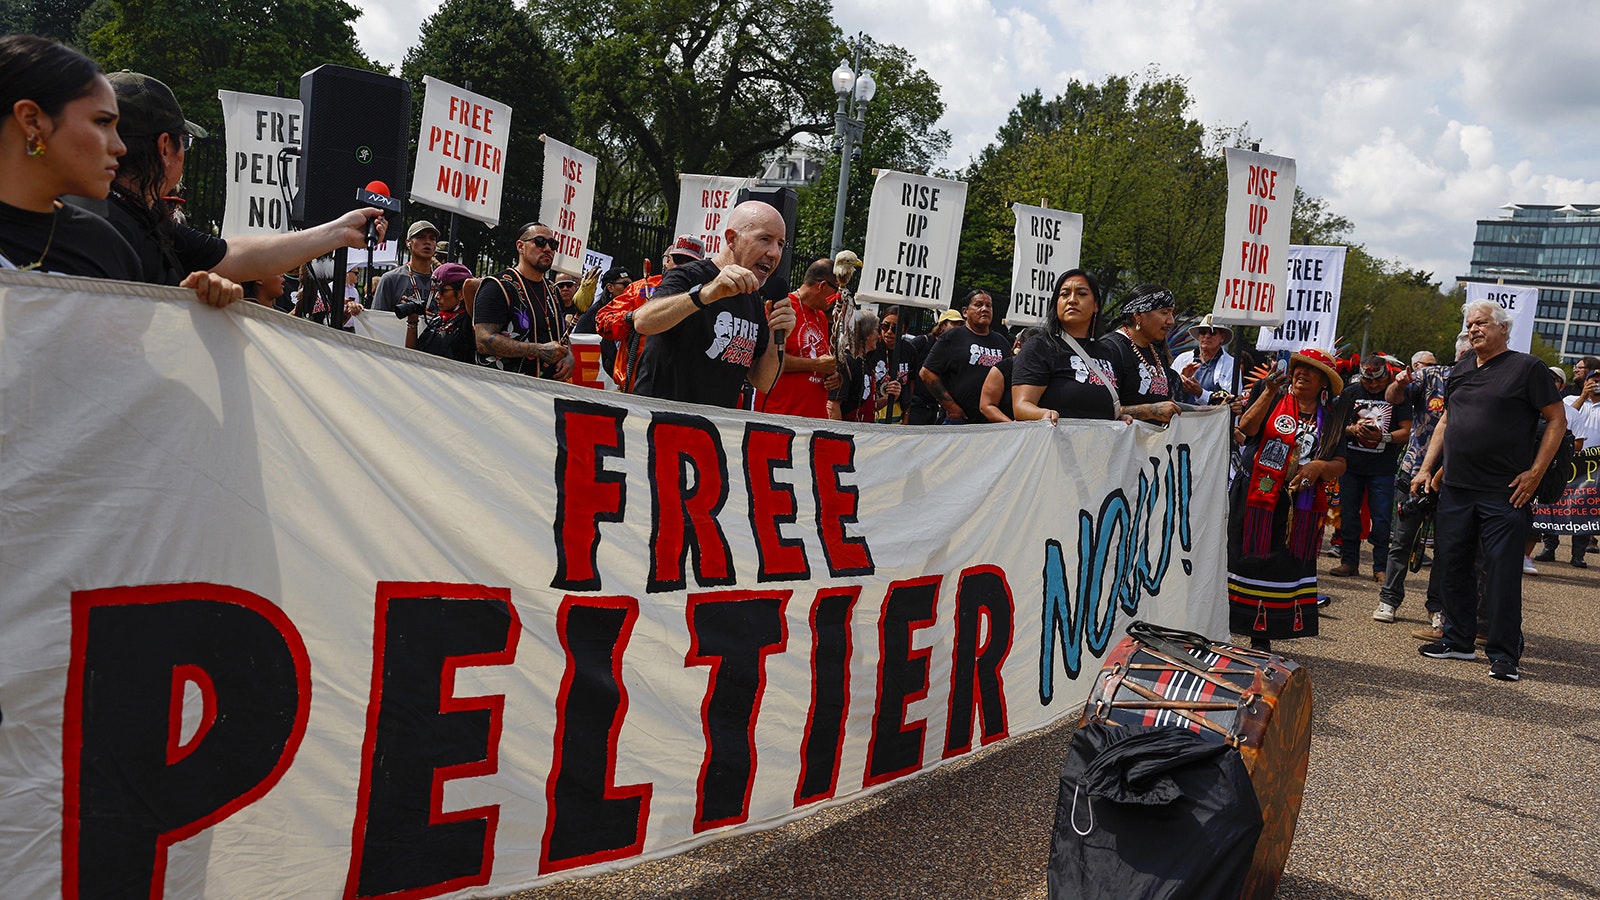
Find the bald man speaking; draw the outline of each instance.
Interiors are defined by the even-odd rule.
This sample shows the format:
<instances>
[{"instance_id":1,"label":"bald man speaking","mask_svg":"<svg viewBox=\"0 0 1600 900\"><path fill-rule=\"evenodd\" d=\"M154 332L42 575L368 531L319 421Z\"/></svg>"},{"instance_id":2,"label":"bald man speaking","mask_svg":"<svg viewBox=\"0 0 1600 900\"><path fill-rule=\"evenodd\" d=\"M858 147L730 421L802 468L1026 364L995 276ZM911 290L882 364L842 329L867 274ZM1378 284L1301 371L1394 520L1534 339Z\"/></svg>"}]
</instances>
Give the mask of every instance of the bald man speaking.
<instances>
[{"instance_id":1,"label":"bald man speaking","mask_svg":"<svg viewBox=\"0 0 1600 900\"><path fill-rule=\"evenodd\" d=\"M770 390L779 373L781 342L771 340L773 331L790 332L796 320L788 297L773 303L769 314L759 290L781 261L786 236L783 216L770 204L753 200L739 204L729 214L721 251L711 258L679 265L666 273L652 298L631 314L633 329L652 338L643 345L635 394L730 408L737 408L745 380L762 390Z\"/></svg>"}]
</instances>

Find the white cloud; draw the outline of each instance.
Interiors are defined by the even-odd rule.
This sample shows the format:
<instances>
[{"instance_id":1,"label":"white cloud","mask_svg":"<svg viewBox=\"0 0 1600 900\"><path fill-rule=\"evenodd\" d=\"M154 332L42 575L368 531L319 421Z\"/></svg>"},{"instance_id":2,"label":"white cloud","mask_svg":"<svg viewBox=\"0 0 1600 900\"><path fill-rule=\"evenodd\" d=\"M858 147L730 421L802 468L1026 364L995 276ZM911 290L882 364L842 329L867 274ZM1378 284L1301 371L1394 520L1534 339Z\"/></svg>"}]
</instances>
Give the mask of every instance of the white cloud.
<instances>
[{"instance_id":1,"label":"white cloud","mask_svg":"<svg viewBox=\"0 0 1600 900\"><path fill-rule=\"evenodd\" d=\"M1208 127L1247 124L1267 151L1296 158L1301 186L1355 223L1354 237L1375 254L1449 278L1467 271L1475 219L1495 217L1502 203L1600 202L1593 161L1600 157L1600 82L1590 74L1600 24L1600 4L1579 0L1461 0L1447 5L1361 0L1306 4L1253 0L841 0L833 18L848 35L860 30L907 49L941 86L953 143L946 165L961 167L991 141L1020 96L1037 88L1053 97L1073 78L1098 82L1110 74L1137 75L1151 65L1188 81L1196 118ZM408 1L366 5L357 28L365 53L397 66L433 5Z\"/></svg>"}]
</instances>

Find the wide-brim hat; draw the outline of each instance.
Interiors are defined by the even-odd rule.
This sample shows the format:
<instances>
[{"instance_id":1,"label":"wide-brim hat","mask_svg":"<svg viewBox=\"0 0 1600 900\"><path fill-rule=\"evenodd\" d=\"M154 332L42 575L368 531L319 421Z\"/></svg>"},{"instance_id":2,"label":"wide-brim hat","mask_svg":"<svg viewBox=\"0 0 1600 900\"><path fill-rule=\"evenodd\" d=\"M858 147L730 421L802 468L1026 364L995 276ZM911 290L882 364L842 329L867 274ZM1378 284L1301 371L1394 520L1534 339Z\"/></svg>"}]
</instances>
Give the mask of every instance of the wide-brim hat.
<instances>
[{"instance_id":1,"label":"wide-brim hat","mask_svg":"<svg viewBox=\"0 0 1600 900\"><path fill-rule=\"evenodd\" d=\"M1212 314L1207 314L1200 322L1192 326L1189 330L1191 334L1212 333L1219 333L1223 335L1225 341L1232 341L1233 331L1228 325L1214 323Z\"/></svg>"},{"instance_id":2,"label":"wide-brim hat","mask_svg":"<svg viewBox=\"0 0 1600 900\"><path fill-rule=\"evenodd\" d=\"M1306 348L1292 354L1291 364L1295 362L1302 363L1318 369L1324 374L1328 381L1331 393L1337 395L1343 392L1343 382L1334 365L1331 355L1325 351L1318 348Z\"/></svg>"}]
</instances>

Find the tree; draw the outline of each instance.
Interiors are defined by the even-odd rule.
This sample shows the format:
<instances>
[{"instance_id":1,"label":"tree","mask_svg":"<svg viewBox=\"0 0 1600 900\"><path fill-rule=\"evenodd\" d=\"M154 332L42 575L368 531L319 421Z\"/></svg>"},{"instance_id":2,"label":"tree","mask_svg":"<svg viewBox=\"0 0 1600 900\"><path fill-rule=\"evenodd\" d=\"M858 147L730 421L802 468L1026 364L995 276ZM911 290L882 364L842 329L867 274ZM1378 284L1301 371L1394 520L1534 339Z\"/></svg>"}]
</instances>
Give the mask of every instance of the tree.
<instances>
[{"instance_id":1,"label":"tree","mask_svg":"<svg viewBox=\"0 0 1600 900\"><path fill-rule=\"evenodd\" d=\"M1122 287L1145 281L1161 282L1175 292L1180 312L1210 308L1219 274L1227 181L1220 150L1224 141L1242 141L1239 131L1220 131L1211 135L1187 114L1192 102L1184 81L1151 70L1141 77L1111 76L1101 85L1072 81L1061 95L1046 102L1038 92L1023 97L992 144L969 171L970 188L959 271L979 285L1003 291L1009 284L1014 221L1008 207L1014 202L1080 212L1086 218L1081 260L1113 298Z\"/></svg>"},{"instance_id":2,"label":"tree","mask_svg":"<svg viewBox=\"0 0 1600 900\"><path fill-rule=\"evenodd\" d=\"M0 34L27 33L38 35L69 44L76 44L79 22L94 0L11 0L4 4L0 4Z\"/></svg>"},{"instance_id":3,"label":"tree","mask_svg":"<svg viewBox=\"0 0 1600 900\"><path fill-rule=\"evenodd\" d=\"M297 96L299 75L317 66L329 63L383 71L382 67L361 55L351 24L360 12L342 0L223 0L202 4L186 0L98 0L84 16L95 27L84 36L87 51L108 71L129 68L160 79L172 89L187 117L211 131L222 125L218 89L274 95L281 84L285 96Z\"/></svg>"},{"instance_id":4,"label":"tree","mask_svg":"<svg viewBox=\"0 0 1600 900\"><path fill-rule=\"evenodd\" d=\"M448 0L422 24L420 42L407 52L400 74L410 83L413 94L413 135L419 133L425 76L431 76L513 106L505 167L505 187L501 208L501 225L489 230L476 226L461 229L458 239L466 250L458 255L474 260L483 251L504 256L522 223L538 218L542 183L544 151L538 136L545 134L568 143L574 126L560 63L553 57L532 14L509 0ZM448 214L442 214L437 224L444 228Z\"/></svg>"},{"instance_id":5,"label":"tree","mask_svg":"<svg viewBox=\"0 0 1600 900\"><path fill-rule=\"evenodd\" d=\"M831 128L829 77L840 41L829 4L821 0L712 0L704 4L668 3L655 0L538 0L530 5L539 21L562 23L549 32L555 49L567 58L572 107L578 119L578 135L602 149L597 154L621 169L649 173L670 223L677 214L679 173L746 174L756 171L764 153L784 147L801 134L820 134Z\"/></svg>"},{"instance_id":6,"label":"tree","mask_svg":"<svg viewBox=\"0 0 1600 900\"><path fill-rule=\"evenodd\" d=\"M862 66L871 69L879 90L866 108L864 136L853 160L847 198L844 245L862 253L873 182L871 174L875 168L928 174L935 160L948 150L951 140L949 131L935 128L946 107L939 96L939 87L906 50L893 45L870 44ZM795 243L809 257L829 256L840 169L840 155L832 153L818 181L801 193ZM817 150L828 144L819 142Z\"/></svg>"}]
</instances>

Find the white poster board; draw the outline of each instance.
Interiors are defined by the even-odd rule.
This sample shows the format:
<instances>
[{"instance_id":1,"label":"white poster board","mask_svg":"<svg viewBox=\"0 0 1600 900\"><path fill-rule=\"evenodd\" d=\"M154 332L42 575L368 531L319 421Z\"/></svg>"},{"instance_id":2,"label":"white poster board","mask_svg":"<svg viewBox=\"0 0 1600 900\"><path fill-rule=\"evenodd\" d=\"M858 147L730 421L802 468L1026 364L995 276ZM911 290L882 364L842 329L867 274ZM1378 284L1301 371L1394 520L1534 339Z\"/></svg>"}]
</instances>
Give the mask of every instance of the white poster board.
<instances>
[{"instance_id":1,"label":"white poster board","mask_svg":"<svg viewBox=\"0 0 1600 900\"><path fill-rule=\"evenodd\" d=\"M499 224L503 193L505 160L510 137L512 107L429 76L424 76L424 100L410 200L477 219L491 226Z\"/></svg>"},{"instance_id":2,"label":"white poster board","mask_svg":"<svg viewBox=\"0 0 1600 900\"><path fill-rule=\"evenodd\" d=\"M556 271L572 275L582 275L592 220L597 172L597 158L547 136L541 136L545 149L540 221L552 228L560 243L553 264Z\"/></svg>"},{"instance_id":3,"label":"white poster board","mask_svg":"<svg viewBox=\"0 0 1600 900\"><path fill-rule=\"evenodd\" d=\"M365 340L246 303L217 311L172 288L0 270L0 441L5 628L0 628L0 880L8 897L202 897L493 896L667 856L712 838L768 829L970 757L985 747L1077 716L1105 657L1134 619L1226 637L1224 489L1230 446L1225 408L1176 416L1169 428L1106 422L906 429L689 406L491 371Z\"/></svg>"},{"instance_id":4,"label":"white poster board","mask_svg":"<svg viewBox=\"0 0 1600 900\"><path fill-rule=\"evenodd\" d=\"M721 251L727 215L738 202L739 192L755 184L756 179L750 178L681 174L679 208L674 235L690 234L701 238L708 258Z\"/></svg>"},{"instance_id":5,"label":"white poster board","mask_svg":"<svg viewBox=\"0 0 1600 900\"><path fill-rule=\"evenodd\" d=\"M1212 314L1216 324L1276 326L1283 322L1286 304L1287 258L1296 181L1296 160L1235 148L1224 149L1229 182L1220 277Z\"/></svg>"},{"instance_id":6,"label":"white poster board","mask_svg":"<svg viewBox=\"0 0 1600 900\"><path fill-rule=\"evenodd\" d=\"M298 174L294 156L279 156L283 149L298 150L300 145L302 109L300 100L218 90L223 112L227 162L225 206L220 235L225 239L248 235L287 233L291 229L287 197L292 198L298 189Z\"/></svg>"},{"instance_id":7,"label":"white poster board","mask_svg":"<svg viewBox=\"0 0 1600 900\"><path fill-rule=\"evenodd\" d=\"M1262 327L1258 333L1257 349L1272 351L1298 351L1310 346L1330 350L1334 350L1342 289L1342 281L1347 248L1343 246L1323 246L1291 245L1289 249L1284 323L1275 328Z\"/></svg>"},{"instance_id":8,"label":"white poster board","mask_svg":"<svg viewBox=\"0 0 1600 900\"><path fill-rule=\"evenodd\" d=\"M1466 302L1486 300L1496 303L1508 312L1511 321L1508 343L1509 349L1525 353L1531 351L1531 342L1539 291L1537 287L1466 282ZM1462 331L1466 330L1464 315Z\"/></svg>"},{"instance_id":9,"label":"white poster board","mask_svg":"<svg viewBox=\"0 0 1600 900\"><path fill-rule=\"evenodd\" d=\"M954 298L954 276L967 190L965 182L879 169L873 188L863 265L858 281L857 299L866 302L890 303L935 309L950 309Z\"/></svg>"},{"instance_id":10,"label":"white poster board","mask_svg":"<svg viewBox=\"0 0 1600 900\"><path fill-rule=\"evenodd\" d=\"M1060 273L1079 267L1084 217L1080 214L1015 203L1010 207L1015 217L1015 238L1010 302L1004 321L1007 325L1035 326L1043 324L1053 312L1052 291Z\"/></svg>"}]
</instances>

